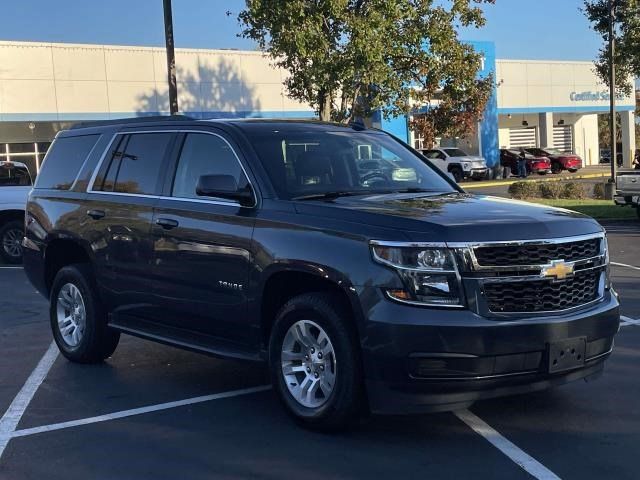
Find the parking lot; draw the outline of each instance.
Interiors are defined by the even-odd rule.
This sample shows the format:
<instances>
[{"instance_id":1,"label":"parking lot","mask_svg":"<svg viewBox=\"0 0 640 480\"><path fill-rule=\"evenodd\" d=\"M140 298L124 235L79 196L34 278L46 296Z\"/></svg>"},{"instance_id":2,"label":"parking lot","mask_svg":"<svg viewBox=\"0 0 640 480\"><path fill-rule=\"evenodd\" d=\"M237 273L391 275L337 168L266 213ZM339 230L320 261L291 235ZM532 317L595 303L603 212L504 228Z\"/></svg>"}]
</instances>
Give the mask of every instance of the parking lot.
<instances>
[{"instance_id":1,"label":"parking lot","mask_svg":"<svg viewBox=\"0 0 640 480\"><path fill-rule=\"evenodd\" d=\"M603 377L592 383L578 382L538 394L480 402L467 411L411 417L374 417L364 420L356 430L338 435L324 435L299 429L284 413L268 386L265 368L255 364L211 358L124 336L113 358L98 366L71 364L61 357L51 342L46 301L36 294L20 268L0 267L0 414L0 479L47 478L82 479L255 477L262 478L303 477L307 479L348 478L556 478L638 478L636 459L640 451L640 388L638 377L640 354L640 229L640 223L606 224L609 234L614 284L621 296L623 324Z\"/></svg>"}]
</instances>

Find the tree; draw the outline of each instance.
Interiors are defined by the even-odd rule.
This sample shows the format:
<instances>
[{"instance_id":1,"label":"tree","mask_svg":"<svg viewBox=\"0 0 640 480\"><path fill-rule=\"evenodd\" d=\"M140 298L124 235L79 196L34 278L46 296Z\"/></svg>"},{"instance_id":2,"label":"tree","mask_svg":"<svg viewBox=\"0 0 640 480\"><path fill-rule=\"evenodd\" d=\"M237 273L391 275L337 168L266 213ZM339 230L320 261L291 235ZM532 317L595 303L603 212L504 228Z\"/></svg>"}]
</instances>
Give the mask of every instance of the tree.
<instances>
[{"instance_id":1,"label":"tree","mask_svg":"<svg viewBox=\"0 0 640 480\"><path fill-rule=\"evenodd\" d=\"M478 79L482 58L471 46L458 39L458 27L482 27L486 21L479 5L493 0L247 0L245 9L239 15L243 36L252 39L272 58L276 65L288 71L290 75L285 82L289 96L312 106L322 120L348 122L380 109L386 118L409 114L418 108L424 109L426 114L417 117L411 126L432 142L436 135L458 136L459 132L468 133L473 131L493 90L493 78Z\"/></svg>"},{"instance_id":2,"label":"tree","mask_svg":"<svg viewBox=\"0 0 640 480\"><path fill-rule=\"evenodd\" d=\"M616 82L617 92L626 95L632 95L634 87L629 78L640 76L640 3L636 0L613 0L615 27L614 34L615 43L614 56L614 62L616 69ZM603 45L600 49L596 62L596 72L606 85L609 85L610 64L609 30L610 0L584 0L584 13L592 25L593 29L603 37Z\"/></svg>"}]
</instances>

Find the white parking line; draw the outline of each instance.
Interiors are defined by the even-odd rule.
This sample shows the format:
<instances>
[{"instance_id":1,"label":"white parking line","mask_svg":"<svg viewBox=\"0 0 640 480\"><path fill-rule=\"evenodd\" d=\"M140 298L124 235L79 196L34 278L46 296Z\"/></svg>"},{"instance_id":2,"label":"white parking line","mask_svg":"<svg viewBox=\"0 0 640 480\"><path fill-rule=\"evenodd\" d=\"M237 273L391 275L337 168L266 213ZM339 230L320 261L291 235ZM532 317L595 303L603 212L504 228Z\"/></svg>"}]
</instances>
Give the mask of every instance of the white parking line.
<instances>
[{"instance_id":1,"label":"white parking line","mask_svg":"<svg viewBox=\"0 0 640 480\"><path fill-rule=\"evenodd\" d=\"M544 480L559 479L559 477L507 439L481 419L468 410L454 411L455 416L488 441L495 447L535 478Z\"/></svg>"},{"instance_id":2,"label":"white parking line","mask_svg":"<svg viewBox=\"0 0 640 480\"><path fill-rule=\"evenodd\" d=\"M113 420L142 414L164 410L216 400L234 397L266 391L270 389L271 385L264 385L255 387L224 392L158 404L110 413L102 415L69 421L14 431L7 436L10 438L21 437L85 425Z\"/></svg>"},{"instance_id":3,"label":"white parking line","mask_svg":"<svg viewBox=\"0 0 640 480\"><path fill-rule=\"evenodd\" d=\"M13 433L26 409L57 358L59 351L55 343L53 341L44 355L6 411L0 420L0 459Z\"/></svg>"},{"instance_id":4,"label":"white parking line","mask_svg":"<svg viewBox=\"0 0 640 480\"><path fill-rule=\"evenodd\" d=\"M620 326L636 325L640 325L640 319L634 319L627 316L621 315L620 317L621 321Z\"/></svg>"},{"instance_id":5,"label":"white parking line","mask_svg":"<svg viewBox=\"0 0 640 480\"><path fill-rule=\"evenodd\" d=\"M619 266L628 268L640 271L640 267L626 264L615 262L610 262L611 265Z\"/></svg>"}]
</instances>

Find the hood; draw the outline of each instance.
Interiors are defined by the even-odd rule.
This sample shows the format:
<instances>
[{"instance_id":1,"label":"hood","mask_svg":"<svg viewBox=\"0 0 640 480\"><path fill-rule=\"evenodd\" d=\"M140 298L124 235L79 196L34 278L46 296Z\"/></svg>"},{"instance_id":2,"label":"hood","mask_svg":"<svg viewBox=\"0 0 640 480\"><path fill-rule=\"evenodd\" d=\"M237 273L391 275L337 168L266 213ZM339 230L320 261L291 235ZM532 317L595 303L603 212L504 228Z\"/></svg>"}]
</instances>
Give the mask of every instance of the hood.
<instances>
[{"instance_id":1,"label":"hood","mask_svg":"<svg viewBox=\"0 0 640 480\"><path fill-rule=\"evenodd\" d=\"M296 203L296 208L299 213L375 226L402 231L409 241L444 241L453 242L476 241L501 241L558 238L599 232L603 230L596 221L584 215L567 210L497 197L472 195L464 193L453 193L427 196L423 194L371 195L352 197L343 197L327 201L309 201Z\"/></svg>"}]
</instances>

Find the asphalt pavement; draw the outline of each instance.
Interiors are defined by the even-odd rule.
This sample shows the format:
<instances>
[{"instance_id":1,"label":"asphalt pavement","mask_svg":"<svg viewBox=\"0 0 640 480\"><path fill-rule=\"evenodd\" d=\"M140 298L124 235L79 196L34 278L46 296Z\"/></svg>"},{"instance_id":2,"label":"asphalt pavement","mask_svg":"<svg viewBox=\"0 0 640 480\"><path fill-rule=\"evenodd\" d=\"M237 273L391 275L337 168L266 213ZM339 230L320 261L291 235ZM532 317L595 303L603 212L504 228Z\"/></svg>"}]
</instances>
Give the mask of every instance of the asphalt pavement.
<instances>
[{"instance_id":1,"label":"asphalt pavement","mask_svg":"<svg viewBox=\"0 0 640 480\"><path fill-rule=\"evenodd\" d=\"M345 478L601 478L636 479L639 475L636 463L640 449L640 384L638 380L640 350L640 222L605 224L609 234L614 285L620 294L624 322L603 376L594 382L576 382L546 392L479 402L468 411L405 417L369 417L355 430L337 435L318 434L298 428L283 411L269 387L265 367L251 363L216 359L124 336L114 356L101 365L75 365L63 359L51 345L46 301L35 292L20 268L0 268L0 415L0 479L50 479L301 478L310 479Z\"/></svg>"}]
</instances>

